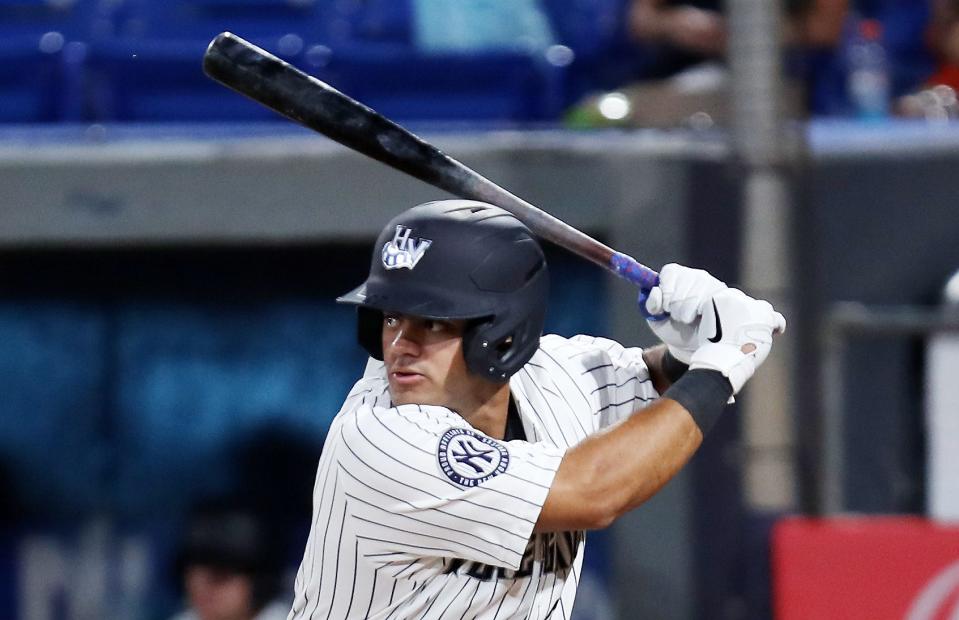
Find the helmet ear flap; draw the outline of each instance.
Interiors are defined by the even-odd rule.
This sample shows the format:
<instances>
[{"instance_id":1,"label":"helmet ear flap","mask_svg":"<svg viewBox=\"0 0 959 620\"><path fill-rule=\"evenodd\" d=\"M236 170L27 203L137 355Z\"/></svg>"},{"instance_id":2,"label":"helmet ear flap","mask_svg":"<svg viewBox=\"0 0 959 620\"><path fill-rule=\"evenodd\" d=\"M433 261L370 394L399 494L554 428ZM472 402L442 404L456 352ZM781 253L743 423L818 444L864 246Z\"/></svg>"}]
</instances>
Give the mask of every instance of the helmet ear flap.
<instances>
[{"instance_id":1,"label":"helmet ear flap","mask_svg":"<svg viewBox=\"0 0 959 620\"><path fill-rule=\"evenodd\" d=\"M357 335L358 341L364 349L368 352L370 356L379 361L383 361L382 336L383 314L381 311L371 308L360 306L357 309Z\"/></svg>"},{"instance_id":2,"label":"helmet ear flap","mask_svg":"<svg viewBox=\"0 0 959 620\"><path fill-rule=\"evenodd\" d=\"M491 318L474 323L464 332L463 341L464 356L468 367L471 371L496 382L504 382L527 363L538 348L540 329L531 329L530 322L541 323L543 317L525 317L520 324L510 321L501 321Z\"/></svg>"}]
</instances>

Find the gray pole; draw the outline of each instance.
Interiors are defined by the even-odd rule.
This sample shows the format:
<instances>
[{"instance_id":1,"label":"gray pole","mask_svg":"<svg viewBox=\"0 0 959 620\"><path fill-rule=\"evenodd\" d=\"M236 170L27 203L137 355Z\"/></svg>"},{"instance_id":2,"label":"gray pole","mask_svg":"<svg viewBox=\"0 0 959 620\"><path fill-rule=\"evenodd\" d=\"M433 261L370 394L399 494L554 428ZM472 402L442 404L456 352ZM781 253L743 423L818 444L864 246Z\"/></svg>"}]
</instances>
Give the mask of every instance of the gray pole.
<instances>
[{"instance_id":1,"label":"gray pole","mask_svg":"<svg viewBox=\"0 0 959 620\"><path fill-rule=\"evenodd\" d=\"M785 169L790 153L785 129L784 92L781 37L782 25L781 0L727 0L729 43L728 57L731 74L733 141L738 158L745 170L742 219L743 227L740 280L744 289L753 295L767 299L789 319L793 313L790 293L792 244L791 233L792 213L789 182ZM778 338L772 354L747 388L742 409L743 485L747 506L758 509L791 509L797 504L794 429L793 349L787 336Z\"/></svg>"}]
</instances>

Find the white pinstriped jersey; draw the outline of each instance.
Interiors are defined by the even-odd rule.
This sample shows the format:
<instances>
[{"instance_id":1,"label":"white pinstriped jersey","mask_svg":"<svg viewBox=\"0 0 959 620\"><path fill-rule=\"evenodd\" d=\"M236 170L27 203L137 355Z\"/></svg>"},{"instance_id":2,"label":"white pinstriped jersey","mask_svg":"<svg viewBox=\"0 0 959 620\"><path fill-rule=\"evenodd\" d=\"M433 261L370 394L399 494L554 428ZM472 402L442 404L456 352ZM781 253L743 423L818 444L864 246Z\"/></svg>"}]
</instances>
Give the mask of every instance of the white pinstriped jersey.
<instances>
[{"instance_id":1,"label":"white pinstriped jersey","mask_svg":"<svg viewBox=\"0 0 959 620\"><path fill-rule=\"evenodd\" d=\"M288 620L390 619L567 619L570 615L581 570L584 532L531 533L565 450L599 429L625 417L657 397L639 348L626 348L610 340L580 335L569 339L548 334L531 360L510 379L510 390L528 441L497 441L482 435L457 414L443 407L407 405L392 408L383 364L371 360L364 377L356 383L330 428L315 480L312 528L295 583L295 598Z\"/></svg>"}]
</instances>

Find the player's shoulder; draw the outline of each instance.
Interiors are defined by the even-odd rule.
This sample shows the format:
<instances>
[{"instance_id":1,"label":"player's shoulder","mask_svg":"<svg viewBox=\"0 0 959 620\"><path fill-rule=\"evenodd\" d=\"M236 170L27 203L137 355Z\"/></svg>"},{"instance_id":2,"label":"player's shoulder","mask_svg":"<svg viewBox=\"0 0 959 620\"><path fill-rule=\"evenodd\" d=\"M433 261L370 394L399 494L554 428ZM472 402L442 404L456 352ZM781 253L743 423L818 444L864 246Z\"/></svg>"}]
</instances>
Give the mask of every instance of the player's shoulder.
<instances>
[{"instance_id":1,"label":"player's shoulder","mask_svg":"<svg viewBox=\"0 0 959 620\"><path fill-rule=\"evenodd\" d=\"M337 436L333 441L341 441L351 445L370 445L389 450L398 440L424 446L431 443L451 428L468 426L467 422L459 415L446 407L414 404L394 406L388 403L384 405L361 402L341 412L336 421Z\"/></svg>"},{"instance_id":2,"label":"player's shoulder","mask_svg":"<svg viewBox=\"0 0 959 620\"><path fill-rule=\"evenodd\" d=\"M587 370L599 364L615 363L630 364L635 362L642 363L642 349L638 348L626 347L614 340L602 337L587 335L575 335L569 338L549 333L541 338L539 352L541 358L556 364ZM532 361L536 362L535 355Z\"/></svg>"},{"instance_id":3,"label":"player's shoulder","mask_svg":"<svg viewBox=\"0 0 959 620\"><path fill-rule=\"evenodd\" d=\"M363 407L376 406L388 406L390 402L387 380L370 377L361 379L356 382L344 400L337 417L341 417Z\"/></svg>"},{"instance_id":4,"label":"player's shoulder","mask_svg":"<svg viewBox=\"0 0 959 620\"><path fill-rule=\"evenodd\" d=\"M568 337L555 334L546 334L541 337L540 344L542 348L551 350L562 349L590 350L597 349L603 349L613 345L622 347L617 342L607 338L583 334L579 334Z\"/></svg>"},{"instance_id":5,"label":"player's shoulder","mask_svg":"<svg viewBox=\"0 0 959 620\"><path fill-rule=\"evenodd\" d=\"M380 419L391 425L413 425L426 430L446 429L453 425L467 425L466 421L458 414L446 407L431 405L410 404L394 406L390 404L389 406L365 405L353 409L352 416L360 422L372 419Z\"/></svg>"}]
</instances>

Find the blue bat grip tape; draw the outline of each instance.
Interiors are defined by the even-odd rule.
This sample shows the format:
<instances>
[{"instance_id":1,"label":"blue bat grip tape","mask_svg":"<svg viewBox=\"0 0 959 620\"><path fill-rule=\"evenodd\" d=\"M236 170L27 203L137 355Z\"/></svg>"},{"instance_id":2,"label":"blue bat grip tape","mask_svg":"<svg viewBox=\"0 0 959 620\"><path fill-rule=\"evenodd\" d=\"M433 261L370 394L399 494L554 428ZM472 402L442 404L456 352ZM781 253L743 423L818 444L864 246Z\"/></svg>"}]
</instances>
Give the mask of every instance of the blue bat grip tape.
<instances>
[{"instance_id":1,"label":"blue bat grip tape","mask_svg":"<svg viewBox=\"0 0 959 620\"><path fill-rule=\"evenodd\" d=\"M645 304L651 289L659 284L659 275L654 271L645 267L626 254L615 252L610 259L610 265L615 273L627 280L639 286L640 290L638 301L640 313L648 320L664 320L668 318L668 314L651 315L647 310Z\"/></svg>"}]
</instances>

